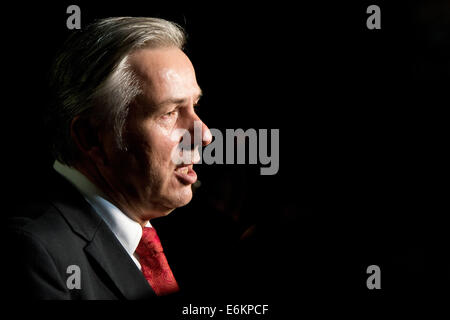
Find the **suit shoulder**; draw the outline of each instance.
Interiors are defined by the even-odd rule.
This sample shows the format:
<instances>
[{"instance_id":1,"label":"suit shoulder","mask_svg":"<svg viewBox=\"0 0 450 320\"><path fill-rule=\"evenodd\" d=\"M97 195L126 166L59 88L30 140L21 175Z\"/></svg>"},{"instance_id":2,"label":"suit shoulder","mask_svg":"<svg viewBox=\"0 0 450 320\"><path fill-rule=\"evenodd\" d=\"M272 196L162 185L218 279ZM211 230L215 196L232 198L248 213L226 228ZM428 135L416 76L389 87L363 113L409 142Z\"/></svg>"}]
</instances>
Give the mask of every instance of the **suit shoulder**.
<instances>
[{"instance_id":1,"label":"suit shoulder","mask_svg":"<svg viewBox=\"0 0 450 320\"><path fill-rule=\"evenodd\" d=\"M59 211L53 205L50 201L46 202L36 203L22 205L14 210L15 212L14 216L10 217L7 224L8 232L15 235L22 235L26 234L31 237L39 239L41 242L46 243L51 242L67 233L69 226Z\"/></svg>"}]
</instances>

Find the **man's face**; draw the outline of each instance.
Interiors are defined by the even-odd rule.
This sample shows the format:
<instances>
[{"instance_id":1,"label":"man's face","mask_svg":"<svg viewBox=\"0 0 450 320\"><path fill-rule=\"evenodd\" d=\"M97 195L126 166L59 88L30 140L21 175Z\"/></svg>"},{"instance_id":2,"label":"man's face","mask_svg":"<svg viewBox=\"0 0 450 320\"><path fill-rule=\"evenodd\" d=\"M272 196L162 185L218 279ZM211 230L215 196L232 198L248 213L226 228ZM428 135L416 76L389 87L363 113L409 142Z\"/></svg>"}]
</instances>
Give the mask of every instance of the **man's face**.
<instances>
[{"instance_id":1,"label":"man's face","mask_svg":"<svg viewBox=\"0 0 450 320\"><path fill-rule=\"evenodd\" d=\"M130 56L129 62L143 83L143 93L131 104L124 133L124 140L127 150L123 151L118 150L111 141L106 144L106 152L108 156L108 168L107 179L114 190L121 197L120 201L124 201L142 218L147 219L167 214L176 208L187 204L192 199L192 191L191 186L196 180L196 175L192 168L192 163L177 165L172 160L172 154L179 146L182 138L180 130L188 130L194 142L194 121L200 121L194 109L200 98L201 91L197 83L194 69L188 57L178 48L162 48L160 49L141 49ZM202 145L210 144L212 138L209 130L206 125L201 122Z\"/></svg>"}]
</instances>

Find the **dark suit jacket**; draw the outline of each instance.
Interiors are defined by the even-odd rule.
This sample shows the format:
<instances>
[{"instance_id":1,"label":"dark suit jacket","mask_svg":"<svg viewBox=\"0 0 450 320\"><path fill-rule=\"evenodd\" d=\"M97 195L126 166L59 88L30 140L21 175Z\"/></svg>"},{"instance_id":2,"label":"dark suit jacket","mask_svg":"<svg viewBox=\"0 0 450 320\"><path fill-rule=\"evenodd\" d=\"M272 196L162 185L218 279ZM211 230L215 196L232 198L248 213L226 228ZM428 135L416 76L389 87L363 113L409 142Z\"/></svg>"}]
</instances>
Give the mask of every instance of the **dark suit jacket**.
<instances>
[{"instance_id":1,"label":"dark suit jacket","mask_svg":"<svg viewBox=\"0 0 450 320\"><path fill-rule=\"evenodd\" d=\"M55 299L144 299L156 296L154 292L142 274L118 240L103 220L85 200L76 188L55 172L51 179L47 200L42 200L40 204L22 210L10 220L6 241L9 254L4 261L8 267L7 285L9 286L10 298ZM73 265L78 266L80 270L81 289L69 289L66 282L74 283L69 277L74 274L68 267Z\"/></svg>"}]
</instances>

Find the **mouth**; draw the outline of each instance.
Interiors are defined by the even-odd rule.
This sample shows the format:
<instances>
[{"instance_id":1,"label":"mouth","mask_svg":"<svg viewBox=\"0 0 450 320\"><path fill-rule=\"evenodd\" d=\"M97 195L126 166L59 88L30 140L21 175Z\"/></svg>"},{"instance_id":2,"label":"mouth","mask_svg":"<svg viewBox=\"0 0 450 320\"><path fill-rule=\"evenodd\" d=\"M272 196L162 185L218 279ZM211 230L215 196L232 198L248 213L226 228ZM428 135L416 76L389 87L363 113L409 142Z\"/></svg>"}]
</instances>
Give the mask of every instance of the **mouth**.
<instances>
[{"instance_id":1,"label":"mouth","mask_svg":"<svg viewBox=\"0 0 450 320\"><path fill-rule=\"evenodd\" d=\"M196 182L197 178L197 174L196 173L193 169L193 164L188 164L190 165L183 165L176 168L174 172L176 176L181 183L185 185L190 185Z\"/></svg>"}]
</instances>

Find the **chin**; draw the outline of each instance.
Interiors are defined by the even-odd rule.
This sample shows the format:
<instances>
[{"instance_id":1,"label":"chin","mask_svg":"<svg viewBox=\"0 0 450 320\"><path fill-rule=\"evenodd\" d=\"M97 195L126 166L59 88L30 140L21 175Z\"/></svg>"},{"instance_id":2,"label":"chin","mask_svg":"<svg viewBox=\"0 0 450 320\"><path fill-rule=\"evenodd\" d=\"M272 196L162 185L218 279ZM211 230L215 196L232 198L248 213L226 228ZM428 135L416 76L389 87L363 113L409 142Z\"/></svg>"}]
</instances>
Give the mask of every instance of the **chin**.
<instances>
[{"instance_id":1,"label":"chin","mask_svg":"<svg viewBox=\"0 0 450 320\"><path fill-rule=\"evenodd\" d=\"M193 196L193 194L191 189L190 186L188 190L179 191L177 195L169 197L167 203L169 204L165 207L170 208L166 214L164 215L167 215L177 208L182 207L186 205L192 200Z\"/></svg>"},{"instance_id":2,"label":"chin","mask_svg":"<svg viewBox=\"0 0 450 320\"><path fill-rule=\"evenodd\" d=\"M179 197L179 202L177 206L175 207L181 207L186 205L192 200L193 196L193 194L191 189L189 186L189 191L185 193L184 192L180 198Z\"/></svg>"}]
</instances>

